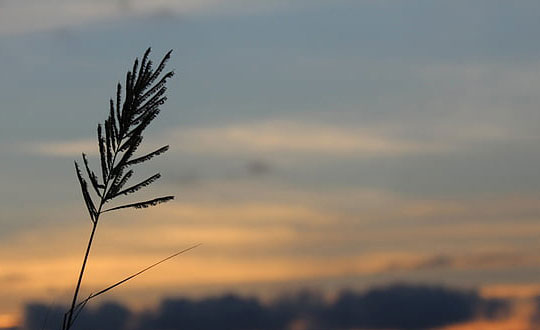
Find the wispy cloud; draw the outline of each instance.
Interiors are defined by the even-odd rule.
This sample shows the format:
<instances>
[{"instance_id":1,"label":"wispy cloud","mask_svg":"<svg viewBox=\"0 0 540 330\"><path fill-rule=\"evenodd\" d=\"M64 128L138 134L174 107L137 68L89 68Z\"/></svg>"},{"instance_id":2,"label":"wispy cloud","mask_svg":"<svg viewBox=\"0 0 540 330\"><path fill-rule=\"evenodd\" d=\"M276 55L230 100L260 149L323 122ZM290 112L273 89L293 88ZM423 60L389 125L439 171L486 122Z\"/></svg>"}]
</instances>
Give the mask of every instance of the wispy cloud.
<instances>
[{"instance_id":1,"label":"wispy cloud","mask_svg":"<svg viewBox=\"0 0 540 330\"><path fill-rule=\"evenodd\" d=\"M206 127L190 129L180 129L172 133L174 137L181 145L183 150L199 153L243 153L276 152L339 155L365 156L388 156L415 153L433 152L441 149L442 146L430 142L405 140L374 132L374 130L360 127L341 127L336 125L317 123L302 123L293 121L277 120L252 123L243 123L212 127Z\"/></svg>"},{"instance_id":2,"label":"wispy cloud","mask_svg":"<svg viewBox=\"0 0 540 330\"><path fill-rule=\"evenodd\" d=\"M136 15L160 14L175 15L222 15L241 14L239 15L290 7L290 2L282 0L256 0L252 1L236 0L185 0L181 1L169 0L146 1L142 0L124 0L102 1L88 0L72 1L62 0L58 1L50 0L7 0L0 3L0 34L8 34L29 32L74 26Z\"/></svg>"},{"instance_id":3,"label":"wispy cloud","mask_svg":"<svg viewBox=\"0 0 540 330\"><path fill-rule=\"evenodd\" d=\"M383 127L341 126L336 124L310 123L282 120L270 120L250 123L238 123L212 126L184 127L170 130L153 139L156 145L174 143L173 151L184 154L191 154L219 156L248 156L255 157L273 155L286 155L290 157L314 156L328 157L359 158L397 157L409 155L436 154L454 152L474 148L478 143L482 144L507 140L512 133L491 126L459 127L459 134L450 134L447 127L441 127L439 132L423 132L429 135L421 138L392 125ZM76 157L82 152L92 155L97 154L96 142L93 138L68 141L43 141L32 143L23 143L20 150L36 154L61 157Z\"/></svg>"},{"instance_id":4,"label":"wispy cloud","mask_svg":"<svg viewBox=\"0 0 540 330\"><path fill-rule=\"evenodd\" d=\"M276 120L253 123L242 123L211 127L179 128L166 133L163 141L175 141L175 150L182 152L218 155L237 154L282 153L308 155L326 155L356 157L383 157L409 154L438 152L446 149L446 146L436 143L400 139L360 127L344 127L315 123L302 123ZM24 144L22 149L28 152L52 156L63 156L70 157L78 155L82 151L91 154L96 154L95 141L91 139L83 139L71 141L56 141L29 143Z\"/></svg>"},{"instance_id":5,"label":"wispy cloud","mask_svg":"<svg viewBox=\"0 0 540 330\"><path fill-rule=\"evenodd\" d=\"M28 153L48 156L63 157L73 157L80 156L81 152L88 153L86 154L94 155L98 153L97 146L97 142L93 139L76 139L78 140L64 141L32 142L22 143L18 149L23 152Z\"/></svg>"},{"instance_id":6,"label":"wispy cloud","mask_svg":"<svg viewBox=\"0 0 540 330\"><path fill-rule=\"evenodd\" d=\"M68 1L38 1L29 0L25 1L5 1L0 4L0 34L9 34L29 32L58 28L82 24L96 20L101 20L117 16L117 7L115 2L93 1L78 1L74 2Z\"/></svg>"}]
</instances>

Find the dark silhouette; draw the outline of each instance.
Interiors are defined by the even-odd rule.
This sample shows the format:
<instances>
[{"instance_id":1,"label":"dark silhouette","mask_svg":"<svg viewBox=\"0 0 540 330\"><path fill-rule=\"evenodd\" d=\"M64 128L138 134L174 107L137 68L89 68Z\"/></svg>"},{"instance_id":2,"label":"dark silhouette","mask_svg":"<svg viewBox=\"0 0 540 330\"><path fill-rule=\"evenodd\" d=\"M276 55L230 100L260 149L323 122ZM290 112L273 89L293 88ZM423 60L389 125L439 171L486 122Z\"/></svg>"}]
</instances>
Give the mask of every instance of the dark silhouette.
<instances>
[{"instance_id":1,"label":"dark silhouette","mask_svg":"<svg viewBox=\"0 0 540 330\"><path fill-rule=\"evenodd\" d=\"M536 296L538 297L535 297L534 302L535 307L534 312L531 318L532 323L536 324L540 324L540 296Z\"/></svg>"},{"instance_id":2,"label":"dark silhouette","mask_svg":"<svg viewBox=\"0 0 540 330\"><path fill-rule=\"evenodd\" d=\"M480 317L491 319L509 314L511 302L500 299L486 299L479 296L476 292L456 290L442 287L398 285L374 289L362 294L348 291L340 294L335 301L329 302L321 295L311 292L304 292L280 298L266 305L255 298L245 298L233 295L193 300L183 298L165 299L156 310L135 314L118 304L110 303L83 311L80 317L82 329L153 330L213 330L217 329L244 330L271 330L286 329L296 322L303 322L309 330L332 329L336 330L356 328L361 329L427 329L471 320ZM25 328L29 330L41 330L45 309L43 305L31 304L26 307ZM58 321L63 313L60 308L53 308L51 318ZM52 326L45 329L52 330L57 328Z\"/></svg>"},{"instance_id":3,"label":"dark silhouette","mask_svg":"<svg viewBox=\"0 0 540 330\"><path fill-rule=\"evenodd\" d=\"M167 80L175 74L171 71L161 75L164 69L172 51L166 54L154 71L152 61L148 59L150 47L144 54L139 67L139 59L135 60L132 70L127 72L125 84L125 95L122 103L122 87L119 82L117 86L116 100L110 100L109 115L103 125L99 124L97 128L98 142L100 157L101 173L96 174L90 168L86 154L82 154L83 161L87 176L93 189L94 199L90 193L86 179L82 175L79 164L75 162L76 173L81 187L83 197L93 225L89 240L75 289L70 309L66 312L63 322L63 329L68 330L89 300L119 285L156 265L154 265L78 302L78 296L89 254L100 217L104 213L125 208L144 208L172 200L173 196L160 197L150 200L109 207L105 208L106 204L113 201L118 196L131 194L149 185L161 177L158 173L134 185L126 186L133 173L133 166L144 162L167 151L169 146L165 146L143 156L133 157L142 141L142 134L146 128L160 112L160 106L168 99L165 95Z\"/></svg>"},{"instance_id":4,"label":"dark silhouette","mask_svg":"<svg viewBox=\"0 0 540 330\"><path fill-rule=\"evenodd\" d=\"M372 290L362 296L349 292L343 293L331 309L326 319L333 325L341 329L345 329L357 327L380 329L396 328L403 329L428 329L472 319L480 312L490 310L484 316L494 316L493 308L499 309L504 307L503 303L497 304L492 300L484 300L473 292L460 292L441 287L409 286L397 285L386 288Z\"/></svg>"}]
</instances>

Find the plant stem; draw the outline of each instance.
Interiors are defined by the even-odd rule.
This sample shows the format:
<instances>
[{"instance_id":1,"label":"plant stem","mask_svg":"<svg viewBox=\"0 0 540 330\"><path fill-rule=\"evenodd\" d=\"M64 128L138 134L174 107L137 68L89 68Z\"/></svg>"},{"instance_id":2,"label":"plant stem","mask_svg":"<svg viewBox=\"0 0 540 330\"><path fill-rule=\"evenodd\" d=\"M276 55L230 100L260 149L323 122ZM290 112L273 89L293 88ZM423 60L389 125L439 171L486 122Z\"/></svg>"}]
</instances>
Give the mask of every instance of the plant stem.
<instances>
[{"instance_id":1,"label":"plant stem","mask_svg":"<svg viewBox=\"0 0 540 330\"><path fill-rule=\"evenodd\" d=\"M95 215L95 219L93 219L93 226L83 261L81 269L74 294L70 310L68 311L67 320L63 326L63 330L68 330L71 328L71 324L73 317L74 310L76 306L79 292L85 270L86 265L97 227L99 221L99 217L102 212L102 208L106 200L107 193L109 188L109 182L111 182L111 174L114 167L115 162L119 152L118 147L114 152L111 169L108 173L106 178L104 178L104 186L103 193L100 200L99 207ZM123 138L119 138L118 145L122 144Z\"/></svg>"},{"instance_id":2,"label":"plant stem","mask_svg":"<svg viewBox=\"0 0 540 330\"><path fill-rule=\"evenodd\" d=\"M77 300L79 291L82 281L86 265L89 255L93 240L95 232L97 228L99 212L93 224L91 233L85 254L77 283L74 294L70 310L67 317L67 321L64 325L64 330L69 330L71 327L71 325L73 314Z\"/></svg>"}]
</instances>

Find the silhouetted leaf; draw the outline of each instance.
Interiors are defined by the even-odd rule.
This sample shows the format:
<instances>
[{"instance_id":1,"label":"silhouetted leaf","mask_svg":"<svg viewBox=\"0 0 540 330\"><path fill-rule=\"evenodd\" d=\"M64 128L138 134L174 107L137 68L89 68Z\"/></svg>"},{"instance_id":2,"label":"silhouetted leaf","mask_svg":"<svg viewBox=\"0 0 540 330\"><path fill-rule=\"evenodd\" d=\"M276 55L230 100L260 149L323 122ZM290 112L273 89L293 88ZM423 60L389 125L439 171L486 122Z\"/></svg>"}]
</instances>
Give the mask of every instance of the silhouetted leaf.
<instances>
[{"instance_id":1,"label":"silhouetted leaf","mask_svg":"<svg viewBox=\"0 0 540 330\"><path fill-rule=\"evenodd\" d=\"M146 82L144 78L145 74L149 68L148 65L149 63L151 66L151 61L148 61L148 64L147 62L149 54L150 54L151 49L149 46L145 52L143 56L141 64L136 83L135 84L135 88L139 89L143 83L143 81L146 86ZM135 69L135 66L133 71L134 75L136 73Z\"/></svg>"},{"instance_id":2,"label":"silhouetted leaf","mask_svg":"<svg viewBox=\"0 0 540 330\"><path fill-rule=\"evenodd\" d=\"M158 107L156 107L150 110L149 110L145 113L136 119L136 123L135 121L134 124L140 123L139 125L127 134L127 136L140 135L144 129L148 126L155 117L159 114L160 110Z\"/></svg>"},{"instance_id":3,"label":"silhouetted leaf","mask_svg":"<svg viewBox=\"0 0 540 330\"><path fill-rule=\"evenodd\" d=\"M163 104L167 99L167 97L163 96L162 98L162 96L166 91L166 87L162 87L154 96L143 105L138 108L135 112L136 115L140 113L140 115L132 120L132 125L134 125L138 124L145 115L149 112Z\"/></svg>"},{"instance_id":4,"label":"silhouetted leaf","mask_svg":"<svg viewBox=\"0 0 540 330\"><path fill-rule=\"evenodd\" d=\"M132 67L131 74L131 81L130 86L132 86L132 88L136 89L136 85L135 78L137 76L138 62L138 58L136 58L134 62L133 69ZM141 66L141 70L144 65L144 63ZM143 58L143 62L145 60L144 56ZM145 54L146 56L146 53Z\"/></svg>"},{"instance_id":5,"label":"silhouetted leaf","mask_svg":"<svg viewBox=\"0 0 540 330\"><path fill-rule=\"evenodd\" d=\"M97 177L94 172L90 170L87 157L85 153L82 153L82 157L84 162L88 177L89 177L95 192L101 198L102 194L100 190L105 188L105 186L99 183Z\"/></svg>"},{"instance_id":6,"label":"silhouetted leaf","mask_svg":"<svg viewBox=\"0 0 540 330\"><path fill-rule=\"evenodd\" d=\"M125 208L145 208L163 203L170 201L174 199L174 196L164 196L166 197L161 197L146 201L123 205L102 211L102 213Z\"/></svg>"},{"instance_id":7,"label":"silhouetted leaf","mask_svg":"<svg viewBox=\"0 0 540 330\"><path fill-rule=\"evenodd\" d=\"M117 85L116 105L116 112L118 123L118 128L119 132L118 133L120 133L120 128L122 119L121 112L121 102L122 98L121 85L119 82ZM122 138L121 137L120 134L119 134L118 139Z\"/></svg>"},{"instance_id":8,"label":"silhouetted leaf","mask_svg":"<svg viewBox=\"0 0 540 330\"><path fill-rule=\"evenodd\" d=\"M133 90L131 84L131 72L127 72L126 77L126 85L125 89L126 93L124 103L122 107L121 116L121 136L123 136L129 127L130 121L130 111L132 104L133 94Z\"/></svg>"},{"instance_id":9,"label":"silhouetted leaf","mask_svg":"<svg viewBox=\"0 0 540 330\"><path fill-rule=\"evenodd\" d=\"M141 132L137 132L137 134L133 134L129 135L125 134L127 135L124 137L128 139L122 144L120 146L118 150L118 151L122 152L127 150L132 146L137 144L141 142L142 140L142 135L141 137L142 130ZM137 141L140 140L141 140L141 141Z\"/></svg>"},{"instance_id":10,"label":"silhouetted leaf","mask_svg":"<svg viewBox=\"0 0 540 330\"><path fill-rule=\"evenodd\" d=\"M132 137L131 137L125 145L127 149L120 160L117 165L117 167L125 167L127 162L128 162L136 151L143 139L141 135L137 135Z\"/></svg>"},{"instance_id":11,"label":"silhouetted leaf","mask_svg":"<svg viewBox=\"0 0 540 330\"><path fill-rule=\"evenodd\" d=\"M149 185L160 178L162 176L158 173L149 178L135 185L118 192L114 195L116 196L124 194L125 195L136 192L137 191Z\"/></svg>"},{"instance_id":12,"label":"silhouetted leaf","mask_svg":"<svg viewBox=\"0 0 540 330\"><path fill-rule=\"evenodd\" d=\"M172 71L164 75L158 83L146 92L141 96L141 101L144 101L159 89L161 89L166 84L167 80L168 79L173 77L174 76L174 72Z\"/></svg>"},{"instance_id":13,"label":"silhouetted leaf","mask_svg":"<svg viewBox=\"0 0 540 330\"><path fill-rule=\"evenodd\" d=\"M109 116L108 120L109 120L111 126L111 130L112 140L111 139L113 150L116 151L117 145L117 141L119 137L116 125L116 122L114 110L114 103L112 99L110 99L110 107Z\"/></svg>"},{"instance_id":14,"label":"silhouetted leaf","mask_svg":"<svg viewBox=\"0 0 540 330\"><path fill-rule=\"evenodd\" d=\"M105 132L106 150L107 162L107 166L109 169L112 168L113 164L113 156L112 139L114 139L111 126L110 121L108 118L104 123Z\"/></svg>"},{"instance_id":15,"label":"silhouetted leaf","mask_svg":"<svg viewBox=\"0 0 540 330\"><path fill-rule=\"evenodd\" d=\"M145 100L154 95L157 91L162 89L164 88L166 83L167 83L167 79L172 78L170 77L174 76L174 72L171 71L166 74L157 84L142 95L141 96L141 102Z\"/></svg>"},{"instance_id":16,"label":"silhouetted leaf","mask_svg":"<svg viewBox=\"0 0 540 330\"><path fill-rule=\"evenodd\" d=\"M106 182L108 177L107 156L106 157L105 142L102 133L102 128L100 123L97 130L98 132L98 140L99 148L101 163L103 179L104 182Z\"/></svg>"},{"instance_id":17,"label":"silhouetted leaf","mask_svg":"<svg viewBox=\"0 0 540 330\"><path fill-rule=\"evenodd\" d=\"M159 76L164 69L167 63L168 62L173 51L174 50L170 50L163 58L162 60L153 74L150 78L148 82L150 84L154 82Z\"/></svg>"},{"instance_id":18,"label":"silhouetted leaf","mask_svg":"<svg viewBox=\"0 0 540 330\"><path fill-rule=\"evenodd\" d=\"M87 184L82 175L78 164L75 160L75 166L77 175L81 188L84 200L90 215L93 222L95 221L96 211L95 207L88 191Z\"/></svg>"},{"instance_id":19,"label":"silhouetted leaf","mask_svg":"<svg viewBox=\"0 0 540 330\"><path fill-rule=\"evenodd\" d=\"M123 176L122 175L122 171L121 169L121 173L119 173L112 185L108 195L106 199L107 200L114 197L117 193L127 182L132 175L134 171L130 170Z\"/></svg>"},{"instance_id":20,"label":"silhouetted leaf","mask_svg":"<svg viewBox=\"0 0 540 330\"><path fill-rule=\"evenodd\" d=\"M141 163L145 161L149 160L154 157L166 152L169 148L168 144L167 146L162 147L155 151L148 154L131 160L127 162L126 161L126 166L130 166L136 164Z\"/></svg>"}]
</instances>

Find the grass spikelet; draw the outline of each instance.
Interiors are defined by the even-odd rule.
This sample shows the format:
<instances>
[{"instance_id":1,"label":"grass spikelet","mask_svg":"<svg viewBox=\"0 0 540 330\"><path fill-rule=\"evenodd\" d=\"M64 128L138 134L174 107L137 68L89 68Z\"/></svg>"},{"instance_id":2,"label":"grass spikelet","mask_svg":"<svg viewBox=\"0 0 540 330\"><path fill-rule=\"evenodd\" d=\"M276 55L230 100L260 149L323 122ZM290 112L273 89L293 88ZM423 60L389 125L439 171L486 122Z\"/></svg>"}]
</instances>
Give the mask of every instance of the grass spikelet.
<instances>
[{"instance_id":1,"label":"grass spikelet","mask_svg":"<svg viewBox=\"0 0 540 330\"><path fill-rule=\"evenodd\" d=\"M80 169L79 164L75 162L76 173L81 189L84 201L93 224L89 240L70 308L65 315L63 326L63 330L69 330L73 325L74 321L91 297L98 296L94 295L78 303L78 296L93 240L100 217L103 213L126 208L146 208L170 201L174 196L159 197L150 200L111 207L106 210L102 209L105 203L113 202L117 196L122 195L132 194L156 181L162 175L158 173L142 181L122 190L132 177L133 171L130 167L147 161L167 151L169 146L164 146L148 154L134 157L143 139L144 131L160 112L160 106L165 102L166 83L173 75L172 71L162 74L171 53L171 50L165 55L155 71L152 70L152 63L149 59L151 49L149 47L144 54L141 61L135 59L132 69L126 73L124 99L122 104L122 86L119 82L116 87L116 100L110 99L108 117L103 123L97 125L97 134L101 173L101 178L91 170L87 156L83 152L82 156L87 176L98 198L94 200L88 190L88 184ZM126 281L125 280L99 292L101 294Z\"/></svg>"}]
</instances>

